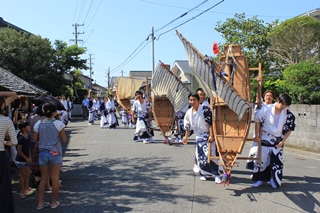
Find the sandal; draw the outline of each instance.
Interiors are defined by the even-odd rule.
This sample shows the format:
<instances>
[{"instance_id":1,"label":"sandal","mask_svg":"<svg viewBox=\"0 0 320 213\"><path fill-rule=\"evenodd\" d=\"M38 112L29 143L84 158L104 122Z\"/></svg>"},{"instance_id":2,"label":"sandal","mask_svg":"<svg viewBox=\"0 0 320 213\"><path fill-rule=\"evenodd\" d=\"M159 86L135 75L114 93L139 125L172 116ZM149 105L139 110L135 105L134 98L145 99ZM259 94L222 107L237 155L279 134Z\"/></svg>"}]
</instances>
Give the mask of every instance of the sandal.
<instances>
[{"instance_id":1,"label":"sandal","mask_svg":"<svg viewBox=\"0 0 320 213\"><path fill-rule=\"evenodd\" d=\"M60 204L60 202L58 201L56 201L56 205L51 205L52 210L53 209L57 208Z\"/></svg>"},{"instance_id":2,"label":"sandal","mask_svg":"<svg viewBox=\"0 0 320 213\"><path fill-rule=\"evenodd\" d=\"M45 191L45 193L52 193L52 187L48 188L46 188Z\"/></svg>"},{"instance_id":3,"label":"sandal","mask_svg":"<svg viewBox=\"0 0 320 213\"><path fill-rule=\"evenodd\" d=\"M37 209L40 210L51 205L49 204L51 203L45 202L44 203L42 206L37 206Z\"/></svg>"}]
</instances>

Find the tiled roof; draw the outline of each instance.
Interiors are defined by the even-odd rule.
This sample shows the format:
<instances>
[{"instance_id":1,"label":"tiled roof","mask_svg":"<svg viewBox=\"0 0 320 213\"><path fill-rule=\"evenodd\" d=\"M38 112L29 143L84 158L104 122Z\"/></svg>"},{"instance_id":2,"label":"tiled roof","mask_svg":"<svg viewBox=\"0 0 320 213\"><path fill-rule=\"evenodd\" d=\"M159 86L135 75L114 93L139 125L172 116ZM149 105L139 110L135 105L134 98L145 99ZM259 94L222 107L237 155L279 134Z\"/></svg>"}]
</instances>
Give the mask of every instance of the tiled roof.
<instances>
[{"instance_id":1,"label":"tiled roof","mask_svg":"<svg viewBox=\"0 0 320 213\"><path fill-rule=\"evenodd\" d=\"M29 83L10 72L0 67L0 90L3 89L16 92L19 94L33 95L44 94L48 94L49 92L43 89L37 87Z\"/></svg>"},{"instance_id":2,"label":"tiled roof","mask_svg":"<svg viewBox=\"0 0 320 213\"><path fill-rule=\"evenodd\" d=\"M16 30L20 32L24 32L28 34L32 34L31 33L25 30L14 25L10 23L5 21L1 16L0 19L0 28L4 28L9 27Z\"/></svg>"}]
</instances>

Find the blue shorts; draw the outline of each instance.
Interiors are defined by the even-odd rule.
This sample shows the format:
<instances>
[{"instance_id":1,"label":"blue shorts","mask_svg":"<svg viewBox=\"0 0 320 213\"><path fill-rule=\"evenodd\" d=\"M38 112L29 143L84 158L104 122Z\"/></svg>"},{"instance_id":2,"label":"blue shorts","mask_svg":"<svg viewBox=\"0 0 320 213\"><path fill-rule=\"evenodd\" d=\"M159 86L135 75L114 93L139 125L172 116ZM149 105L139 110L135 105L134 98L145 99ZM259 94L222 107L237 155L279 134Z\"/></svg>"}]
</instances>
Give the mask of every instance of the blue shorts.
<instances>
[{"instance_id":1,"label":"blue shorts","mask_svg":"<svg viewBox=\"0 0 320 213\"><path fill-rule=\"evenodd\" d=\"M40 150L39 159L39 165L42 166L48 166L49 164L56 165L62 165L62 157L58 152L54 152L47 150Z\"/></svg>"},{"instance_id":2,"label":"blue shorts","mask_svg":"<svg viewBox=\"0 0 320 213\"><path fill-rule=\"evenodd\" d=\"M18 169L21 169L29 166L28 163L24 162L15 161L15 163Z\"/></svg>"}]
</instances>

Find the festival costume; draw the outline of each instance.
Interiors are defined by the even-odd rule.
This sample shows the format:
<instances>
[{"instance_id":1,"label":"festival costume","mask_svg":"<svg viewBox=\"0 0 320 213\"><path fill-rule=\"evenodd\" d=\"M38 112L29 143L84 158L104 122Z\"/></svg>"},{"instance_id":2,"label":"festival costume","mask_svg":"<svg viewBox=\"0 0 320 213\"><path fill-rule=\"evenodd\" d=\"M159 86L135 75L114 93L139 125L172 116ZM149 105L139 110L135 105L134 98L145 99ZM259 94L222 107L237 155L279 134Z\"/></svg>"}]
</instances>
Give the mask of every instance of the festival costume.
<instances>
[{"instance_id":1,"label":"festival costume","mask_svg":"<svg viewBox=\"0 0 320 213\"><path fill-rule=\"evenodd\" d=\"M108 121L110 130L112 128L116 128L116 126L118 126L116 115L115 112L116 114L115 101L113 100L108 100L108 101L106 105L106 109L108 113Z\"/></svg>"},{"instance_id":2,"label":"festival costume","mask_svg":"<svg viewBox=\"0 0 320 213\"><path fill-rule=\"evenodd\" d=\"M176 122L175 120L176 130L174 134L176 138L176 142L182 143L182 138L185 134L184 123L184 118L187 111L189 107L189 104L181 110L176 113L175 114Z\"/></svg>"},{"instance_id":3,"label":"festival costume","mask_svg":"<svg viewBox=\"0 0 320 213\"><path fill-rule=\"evenodd\" d=\"M101 115L100 126L101 128L105 127L103 126L108 123L107 118L108 113L106 109L106 107L107 101L105 104L104 102L102 103L101 104L99 108L100 114Z\"/></svg>"},{"instance_id":4,"label":"festival costume","mask_svg":"<svg viewBox=\"0 0 320 213\"><path fill-rule=\"evenodd\" d=\"M93 102L94 101L90 100L88 105L89 115L88 122L89 124L93 124L94 122L94 115Z\"/></svg>"},{"instance_id":5,"label":"festival costume","mask_svg":"<svg viewBox=\"0 0 320 213\"><path fill-rule=\"evenodd\" d=\"M197 111L193 113L193 108L190 108L186 113L184 120L184 126L185 130L193 130L195 134L196 138L196 158L197 164L200 169L200 174L203 176L212 175L219 176L218 167L212 160L210 163L207 163L208 155L207 156L208 144L208 140L210 132L210 127L212 124L212 112L210 108L206 106L200 105ZM215 151L216 147L214 142L212 142L211 147L211 156Z\"/></svg>"},{"instance_id":6,"label":"festival costume","mask_svg":"<svg viewBox=\"0 0 320 213\"><path fill-rule=\"evenodd\" d=\"M138 100L137 100L133 103L132 110L133 111L136 113L137 118L136 125L136 129L134 137L134 141L138 139L138 134L140 131L140 138L144 139L142 140L148 140L153 138L149 132L149 128L148 114L148 110L150 107L150 105L147 105L146 101L143 98L143 103L139 103L141 102Z\"/></svg>"},{"instance_id":7,"label":"festival costume","mask_svg":"<svg viewBox=\"0 0 320 213\"><path fill-rule=\"evenodd\" d=\"M283 148L276 148L275 146L281 142L284 136L289 130L294 131L295 127L295 117L291 111L287 109L283 109L279 115L275 114L275 104L268 105L264 105L255 115L254 122L261 122L262 125L260 135L261 133L261 165L258 165L258 161L254 161L253 175L252 180L257 181L267 181L271 178L275 181L276 187L280 187L282 179L283 171Z\"/></svg>"},{"instance_id":8,"label":"festival costume","mask_svg":"<svg viewBox=\"0 0 320 213\"><path fill-rule=\"evenodd\" d=\"M125 126L129 125L128 114L126 110L122 109L120 112L121 114L122 122L123 126Z\"/></svg>"},{"instance_id":9,"label":"festival costume","mask_svg":"<svg viewBox=\"0 0 320 213\"><path fill-rule=\"evenodd\" d=\"M253 141L252 145L249 151L248 157L253 158L257 158L258 156L257 157L258 149L258 142ZM254 170L253 169L253 160L247 160L246 165L246 169ZM256 114L256 113L259 109L259 107L258 109L256 104L254 111L254 114ZM255 138L255 133L253 133L253 138ZM262 106L266 105L263 101Z\"/></svg>"}]
</instances>

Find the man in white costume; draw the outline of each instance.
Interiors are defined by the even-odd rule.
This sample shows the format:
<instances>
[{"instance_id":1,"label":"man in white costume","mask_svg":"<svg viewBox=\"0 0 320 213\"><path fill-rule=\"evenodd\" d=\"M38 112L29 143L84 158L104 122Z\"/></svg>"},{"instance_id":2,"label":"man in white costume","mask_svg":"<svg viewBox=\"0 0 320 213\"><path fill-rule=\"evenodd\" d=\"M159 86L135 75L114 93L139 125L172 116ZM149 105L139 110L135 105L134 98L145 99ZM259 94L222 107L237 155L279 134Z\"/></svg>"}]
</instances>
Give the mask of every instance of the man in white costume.
<instances>
[{"instance_id":1,"label":"man in white costume","mask_svg":"<svg viewBox=\"0 0 320 213\"><path fill-rule=\"evenodd\" d=\"M109 97L106 107L107 112L108 110L108 118L109 128L111 129L115 129L118 125L117 119L116 116L116 104L114 100L113 99L113 95L111 94L110 93Z\"/></svg>"},{"instance_id":2,"label":"man in white costume","mask_svg":"<svg viewBox=\"0 0 320 213\"><path fill-rule=\"evenodd\" d=\"M263 101L261 106L255 105L255 113L264 105L272 104L274 100L275 96L274 92L271 90L266 90L263 95L264 103ZM249 151L249 157L252 158L257 158L258 148L258 143L256 138L254 134L253 137L253 142L251 147ZM247 160L246 168L249 169L253 170L253 160ZM260 123L255 123L255 125L260 125ZM258 100L257 101L258 103Z\"/></svg>"},{"instance_id":3,"label":"man in white costume","mask_svg":"<svg viewBox=\"0 0 320 213\"><path fill-rule=\"evenodd\" d=\"M282 177L283 173L283 147L285 142L295 128L295 117L291 111L286 108L291 105L291 97L286 94L279 94L278 100L275 104L263 105L261 109L256 112L254 119L259 125L255 125L255 135L258 142L261 142L261 165L258 164L258 162L254 161L253 175L252 180L255 181L252 185L254 187L258 187L262 185L264 181L270 181L270 185L274 188L277 188L281 186Z\"/></svg>"},{"instance_id":4,"label":"man in white costume","mask_svg":"<svg viewBox=\"0 0 320 213\"><path fill-rule=\"evenodd\" d=\"M136 91L135 95L136 99L137 100L133 103L132 110L133 114L132 115L132 122L135 123L134 118L136 114L137 119L136 124L136 129L134 137L134 140L141 141L141 137L144 144L146 144L150 142L154 142L152 136L149 131L150 126L149 125L149 121L151 121L150 105L148 105L146 100L143 97L143 93L140 91Z\"/></svg>"},{"instance_id":5,"label":"man in white costume","mask_svg":"<svg viewBox=\"0 0 320 213\"><path fill-rule=\"evenodd\" d=\"M199 101L200 99L198 93L188 95L189 103L192 107L186 112L184 119L184 127L186 131L184 139L182 141L183 144L188 144L188 138L191 128L194 132L196 137L196 158L200 171L200 176L201 174L200 180L206 180L206 177L214 175L216 183L221 183L220 175L218 171L218 166L214 161L207 162L208 156L207 157L208 151L207 153L208 147L208 142L212 142L210 151L212 156L215 151L216 147L215 147L213 131L212 126L212 112L210 107L205 106L201 105Z\"/></svg>"},{"instance_id":6,"label":"man in white costume","mask_svg":"<svg viewBox=\"0 0 320 213\"><path fill-rule=\"evenodd\" d=\"M101 116L100 125L101 128L104 128L104 126L108 121L107 122L107 117L108 113L106 109L107 109L107 99L108 101L107 97L104 97L103 101L100 105L99 110Z\"/></svg>"}]
</instances>

